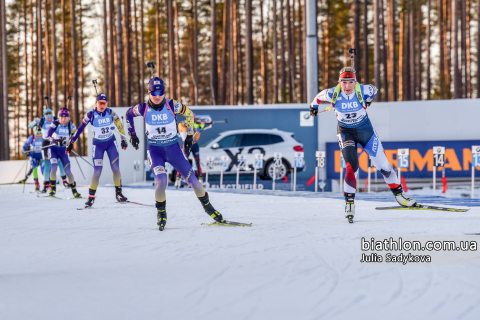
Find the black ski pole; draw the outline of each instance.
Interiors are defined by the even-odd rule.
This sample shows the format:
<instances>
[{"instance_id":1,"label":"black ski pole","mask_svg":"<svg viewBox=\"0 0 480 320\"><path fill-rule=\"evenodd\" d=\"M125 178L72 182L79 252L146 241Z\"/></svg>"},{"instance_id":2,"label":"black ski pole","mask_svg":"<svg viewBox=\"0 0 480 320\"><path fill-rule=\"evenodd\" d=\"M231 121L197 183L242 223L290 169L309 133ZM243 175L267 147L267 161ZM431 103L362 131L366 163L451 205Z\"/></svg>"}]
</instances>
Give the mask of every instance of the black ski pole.
<instances>
[{"instance_id":1,"label":"black ski pole","mask_svg":"<svg viewBox=\"0 0 480 320\"><path fill-rule=\"evenodd\" d=\"M93 80L92 81L92 82L95 88L96 94L98 97L98 93L96 85L98 84L97 79Z\"/></svg>"},{"instance_id":2,"label":"black ski pole","mask_svg":"<svg viewBox=\"0 0 480 320\"><path fill-rule=\"evenodd\" d=\"M49 97L47 96L44 97L44 98L47 110L49 108L48 101Z\"/></svg>"},{"instance_id":3,"label":"black ski pole","mask_svg":"<svg viewBox=\"0 0 480 320\"><path fill-rule=\"evenodd\" d=\"M352 66L353 70L355 68L354 61L354 55L357 55L357 49L353 48L350 48L349 50L351 61Z\"/></svg>"},{"instance_id":4,"label":"black ski pole","mask_svg":"<svg viewBox=\"0 0 480 320\"><path fill-rule=\"evenodd\" d=\"M150 70L151 72L152 78L154 77L155 63L152 61L148 62L147 61L147 66Z\"/></svg>"},{"instance_id":5,"label":"black ski pole","mask_svg":"<svg viewBox=\"0 0 480 320\"><path fill-rule=\"evenodd\" d=\"M84 179L85 180L86 179L83 173L83 170L82 170L77 158L79 158L77 157L79 156L75 157L77 163L79 167L81 172Z\"/></svg>"},{"instance_id":6,"label":"black ski pole","mask_svg":"<svg viewBox=\"0 0 480 320\"><path fill-rule=\"evenodd\" d=\"M90 165L90 166L95 167L93 165L84 159L80 156L73 150L70 151L72 152L79 157L84 161Z\"/></svg>"}]
</instances>

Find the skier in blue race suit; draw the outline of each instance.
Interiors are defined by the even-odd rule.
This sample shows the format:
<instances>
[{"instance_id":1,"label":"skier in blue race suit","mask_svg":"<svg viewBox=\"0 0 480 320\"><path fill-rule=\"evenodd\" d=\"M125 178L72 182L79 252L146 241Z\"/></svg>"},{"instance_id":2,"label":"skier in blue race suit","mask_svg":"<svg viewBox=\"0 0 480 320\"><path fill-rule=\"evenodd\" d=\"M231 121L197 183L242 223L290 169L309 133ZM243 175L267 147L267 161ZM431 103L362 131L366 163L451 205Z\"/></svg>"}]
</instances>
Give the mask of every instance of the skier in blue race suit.
<instances>
[{"instance_id":1,"label":"skier in blue race suit","mask_svg":"<svg viewBox=\"0 0 480 320\"><path fill-rule=\"evenodd\" d=\"M376 95L378 89L371 85L363 85L356 82L355 70L349 66L340 70L339 83L335 88L323 90L316 96L310 106L310 113L315 117L318 112L318 105L323 101L330 102L335 111L338 123L337 136L342 154L346 163L346 172L344 186L344 194L346 202L345 214L346 218L353 219L355 212L354 200L356 189L356 176L358 175L359 165L357 153L357 144L360 144L370 157L375 165L380 171L395 197L396 201L402 206L409 207L416 206L416 201L404 196L402 187L395 172L387 159L380 140L369 119L366 110Z\"/></svg>"},{"instance_id":2,"label":"skier in blue race suit","mask_svg":"<svg viewBox=\"0 0 480 320\"><path fill-rule=\"evenodd\" d=\"M81 124L67 147L67 152L71 151L74 144L89 123L92 125L93 136L92 151L94 171L90 184L88 200L85 205L91 207L95 201L95 196L103 166L103 160L105 152L107 153L113 174L113 180L115 187L117 201L124 202L128 200L122 193L121 177L119 163L119 155L117 143L114 133L116 127L122 135L121 147L125 150L128 146L126 138L124 137L125 133L119 117L113 110L107 107L108 100L106 94L102 93L96 97L96 108L86 114Z\"/></svg>"},{"instance_id":3,"label":"skier in blue race suit","mask_svg":"<svg viewBox=\"0 0 480 320\"><path fill-rule=\"evenodd\" d=\"M33 172L34 179L35 185L35 191L40 191L40 185L38 181L38 174L37 170L41 165L43 161L42 156L42 143L43 145L42 130L37 130L34 135L29 136L23 147L24 152L27 153L31 163L31 167L25 178L18 183L26 183L26 181Z\"/></svg>"},{"instance_id":4,"label":"skier in blue race suit","mask_svg":"<svg viewBox=\"0 0 480 320\"><path fill-rule=\"evenodd\" d=\"M28 125L28 128L32 128L37 127L41 129L43 141L42 147L42 151L44 170L44 187L42 191L45 194L50 187L50 161L48 157L48 148L45 147L51 143L47 139L49 129L54 120L58 120L58 118L53 116L53 111L47 108L44 112L44 116L41 118L37 118ZM66 180L66 175L62 165L61 160L58 164L58 166L64 187L69 187L68 183Z\"/></svg>"},{"instance_id":5,"label":"skier in blue race suit","mask_svg":"<svg viewBox=\"0 0 480 320\"><path fill-rule=\"evenodd\" d=\"M55 144L48 149L49 154L48 154L51 164L50 179L51 189L50 196L55 196L56 192L56 186L55 182L56 178L56 174L55 174L59 160L63 163L64 168L70 187L75 198L81 198L81 197L76 188L76 184L71 169L69 155L67 152L66 147L71 135L75 133L77 127L70 121L69 110L66 108L62 108L59 113L59 119L53 121L48 132L47 140Z\"/></svg>"},{"instance_id":6,"label":"skier in blue race suit","mask_svg":"<svg viewBox=\"0 0 480 320\"><path fill-rule=\"evenodd\" d=\"M162 79L155 77L149 81L148 89L149 93L149 100L129 109L127 113L127 126L131 139L132 146L138 150L139 139L136 135L133 118L140 116L144 119L148 144L147 151L148 160L157 183L155 194L157 213L157 223L161 232L164 228L167 221L166 206L166 196L167 176L164 163L169 163L178 171L193 190L200 201L206 213L218 222L224 222L222 215L210 203L209 196L195 176L194 171L178 144L177 133L176 114L181 114L185 116L187 128L187 137L184 143L184 152L188 154L193 143L194 123L193 114L189 108L178 101L165 98L165 85Z\"/></svg>"}]
</instances>

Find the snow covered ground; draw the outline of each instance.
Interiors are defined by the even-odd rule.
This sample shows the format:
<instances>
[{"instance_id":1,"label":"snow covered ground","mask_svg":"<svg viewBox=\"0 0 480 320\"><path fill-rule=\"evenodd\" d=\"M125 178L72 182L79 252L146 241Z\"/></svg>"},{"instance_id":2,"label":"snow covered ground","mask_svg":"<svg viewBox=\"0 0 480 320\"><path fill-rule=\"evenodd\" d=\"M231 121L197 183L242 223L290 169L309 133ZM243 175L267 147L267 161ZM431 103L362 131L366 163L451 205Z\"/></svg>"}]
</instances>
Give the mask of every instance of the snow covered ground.
<instances>
[{"instance_id":1,"label":"snow covered ground","mask_svg":"<svg viewBox=\"0 0 480 320\"><path fill-rule=\"evenodd\" d=\"M480 207L473 207L468 213L450 213L419 211L377 211L373 208L386 202L356 201L357 212L354 224L348 224L343 217L344 200L338 199L211 192L210 197L215 207L231 220L254 223L251 228L206 227L199 224L210 221L192 191L167 190L168 225L164 233L157 230L155 208L115 203L113 188L99 187L95 209L77 211L84 201L37 198L30 185L24 194L21 186L1 186L0 194L0 319L480 319L480 286L478 265L366 265L360 263L360 237L374 234L393 235L457 235L480 232L479 216ZM125 188L123 193L132 200L149 204L153 203L153 190ZM69 190L59 194L61 198L71 197ZM85 196L88 188L79 188Z\"/></svg>"}]
</instances>

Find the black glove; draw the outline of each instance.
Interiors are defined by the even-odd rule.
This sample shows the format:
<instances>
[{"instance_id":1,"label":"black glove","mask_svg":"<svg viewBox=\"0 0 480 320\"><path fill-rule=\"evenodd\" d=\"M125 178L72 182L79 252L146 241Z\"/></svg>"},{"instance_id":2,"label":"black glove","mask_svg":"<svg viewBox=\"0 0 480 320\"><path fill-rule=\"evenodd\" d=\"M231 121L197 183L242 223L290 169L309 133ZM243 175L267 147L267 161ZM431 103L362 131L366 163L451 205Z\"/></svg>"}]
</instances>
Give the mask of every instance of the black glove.
<instances>
[{"instance_id":1,"label":"black glove","mask_svg":"<svg viewBox=\"0 0 480 320\"><path fill-rule=\"evenodd\" d=\"M128 146L127 141L123 139L122 138L121 145L122 149L125 150L126 150L126 149Z\"/></svg>"},{"instance_id":2,"label":"black glove","mask_svg":"<svg viewBox=\"0 0 480 320\"><path fill-rule=\"evenodd\" d=\"M71 140L67 146L66 151L66 153L69 153L73 148L73 146L74 144Z\"/></svg>"},{"instance_id":3,"label":"black glove","mask_svg":"<svg viewBox=\"0 0 480 320\"><path fill-rule=\"evenodd\" d=\"M365 105L368 107L371 105L372 101L369 102L365 101Z\"/></svg>"},{"instance_id":4,"label":"black glove","mask_svg":"<svg viewBox=\"0 0 480 320\"><path fill-rule=\"evenodd\" d=\"M184 152L185 154L189 154L192 146L193 144L193 135L187 135L187 138L185 139L184 146Z\"/></svg>"},{"instance_id":5,"label":"black glove","mask_svg":"<svg viewBox=\"0 0 480 320\"><path fill-rule=\"evenodd\" d=\"M133 147L137 150L138 150L139 146L139 140L136 134L131 135L130 140L130 141Z\"/></svg>"},{"instance_id":6,"label":"black glove","mask_svg":"<svg viewBox=\"0 0 480 320\"><path fill-rule=\"evenodd\" d=\"M318 112L318 106L317 104L317 108L313 108L312 104L311 106L310 104L310 115L312 116L316 116Z\"/></svg>"}]
</instances>

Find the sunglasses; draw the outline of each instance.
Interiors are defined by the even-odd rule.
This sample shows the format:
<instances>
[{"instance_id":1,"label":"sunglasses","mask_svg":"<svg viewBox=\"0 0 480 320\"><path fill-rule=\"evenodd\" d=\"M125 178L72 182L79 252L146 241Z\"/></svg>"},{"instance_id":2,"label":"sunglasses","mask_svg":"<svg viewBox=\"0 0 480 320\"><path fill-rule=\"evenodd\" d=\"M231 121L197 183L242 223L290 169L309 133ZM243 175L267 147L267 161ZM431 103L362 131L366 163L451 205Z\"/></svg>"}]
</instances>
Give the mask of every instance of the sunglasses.
<instances>
[{"instance_id":1,"label":"sunglasses","mask_svg":"<svg viewBox=\"0 0 480 320\"><path fill-rule=\"evenodd\" d=\"M98 102L100 101L97 102L99 106L106 106L107 104L107 102Z\"/></svg>"},{"instance_id":2,"label":"sunglasses","mask_svg":"<svg viewBox=\"0 0 480 320\"><path fill-rule=\"evenodd\" d=\"M47 112L43 114L46 116L51 116L54 114L51 112Z\"/></svg>"},{"instance_id":3,"label":"sunglasses","mask_svg":"<svg viewBox=\"0 0 480 320\"><path fill-rule=\"evenodd\" d=\"M162 91L154 91L149 93L153 96L163 96L164 94L164 92Z\"/></svg>"}]
</instances>

